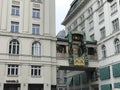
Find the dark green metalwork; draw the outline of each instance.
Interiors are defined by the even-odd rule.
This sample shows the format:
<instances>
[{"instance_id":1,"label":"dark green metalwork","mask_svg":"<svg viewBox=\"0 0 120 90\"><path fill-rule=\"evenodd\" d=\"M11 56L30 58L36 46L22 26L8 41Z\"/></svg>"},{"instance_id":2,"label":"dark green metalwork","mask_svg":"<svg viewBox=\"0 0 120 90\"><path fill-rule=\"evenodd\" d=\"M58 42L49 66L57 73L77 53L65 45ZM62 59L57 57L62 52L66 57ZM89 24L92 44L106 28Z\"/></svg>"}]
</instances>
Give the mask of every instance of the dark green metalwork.
<instances>
[{"instance_id":1,"label":"dark green metalwork","mask_svg":"<svg viewBox=\"0 0 120 90\"><path fill-rule=\"evenodd\" d=\"M113 75L115 77L120 77L120 63L112 65Z\"/></svg>"},{"instance_id":2,"label":"dark green metalwork","mask_svg":"<svg viewBox=\"0 0 120 90\"><path fill-rule=\"evenodd\" d=\"M112 88L111 84L104 84L106 85L101 85L101 90L112 90Z\"/></svg>"},{"instance_id":3,"label":"dark green metalwork","mask_svg":"<svg viewBox=\"0 0 120 90\"><path fill-rule=\"evenodd\" d=\"M76 86L80 85L80 75L77 75L73 76L73 81Z\"/></svg>"},{"instance_id":4,"label":"dark green metalwork","mask_svg":"<svg viewBox=\"0 0 120 90\"><path fill-rule=\"evenodd\" d=\"M69 64L73 65L72 64L74 63L73 58L73 47L72 49L73 41L73 36L74 34L79 35L80 35L81 38L80 39L78 42L80 42L80 44L81 44L79 48L83 49L82 50L82 52L81 54L78 48L78 57L84 57L85 63L85 65L88 65L88 59L86 53L86 46L87 40L86 42L86 37L85 33L81 34L77 32L69 32L68 35L68 43L69 57Z\"/></svg>"},{"instance_id":5,"label":"dark green metalwork","mask_svg":"<svg viewBox=\"0 0 120 90\"><path fill-rule=\"evenodd\" d=\"M109 67L100 68L100 79L103 80L110 79L110 67L108 66Z\"/></svg>"},{"instance_id":6,"label":"dark green metalwork","mask_svg":"<svg viewBox=\"0 0 120 90\"><path fill-rule=\"evenodd\" d=\"M116 82L118 83L114 83L114 88L120 88L120 82Z\"/></svg>"},{"instance_id":7,"label":"dark green metalwork","mask_svg":"<svg viewBox=\"0 0 120 90\"><path fill-rule=\"evenodd\" d=\"M84 87L86 88L82 88L82 90L89 90L89 87Z\"/></svg>"},{"instance_id":8,"label":"dark green metalwork","mask_svg":"<svg viewBox=\"0 0 120 90\"><path fill-rule=\"evenodd\" d=\"M67 78L67 85L69 86L73 78L72 77L68 77L70 78Z\"/></svg>"},{"instance_id":9,"label":"dark green metalwork","mask_svg":"<svg viewBox=\"0 0 120 90\"><path fill-rule=\"evenodd\" d=\"M72 43L72 35L70 31L68 34L68 41L69 49L68 47L69 53L69 64L73 64L73 56Z\"/></svg>"},{"instance_id":10,"label":"dark green metalwork","mask_svg":"<svg viewBox=\"0 0 120 90\"><path fill-rule=\"evenodd\" d=\"M83 84L87 84L88 82L88 80L87 73L85 72L81 74L82 85Z\"/></svg>"}]
</instances>

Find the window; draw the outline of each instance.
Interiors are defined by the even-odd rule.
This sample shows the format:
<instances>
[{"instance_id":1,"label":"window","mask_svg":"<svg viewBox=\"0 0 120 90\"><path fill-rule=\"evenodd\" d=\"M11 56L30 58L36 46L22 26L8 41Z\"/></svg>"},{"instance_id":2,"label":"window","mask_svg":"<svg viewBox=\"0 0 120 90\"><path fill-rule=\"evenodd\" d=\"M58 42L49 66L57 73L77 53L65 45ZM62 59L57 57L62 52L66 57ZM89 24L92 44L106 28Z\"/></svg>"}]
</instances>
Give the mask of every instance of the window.
<instances>
[{"instance_id":1,"label":"window","mask_svg":"<svg viewBox=\"0 0 120 90\"><path fill-rule=\"evenodd\" d=\"M93 33L90 37L92 39L90 40L95 40L94 35Z\"/></svg>"},{"instance_id":2,"label":"window","mask_svg":"<svg viewBox=\"0 0 120 90\"><path fill-rule=\"evenodd\" d=\"M59 88L59 90L63 90L63 88Z\"/></svg>"},{"instance_id":3,"label":"window","mask_svg":"<svg viewBox=\"0 0 120 90\"><path fill-rule=\"evenodd\" d=\"M76 28L77 24L77 20L76 19L73 23L73 27Z\"/></svg>"},{"instance_id":4,"label":"window","mask_svg":"<svg viewBox=\"0 0 120 90\"><path fill-rule=\"evenodd\" d=\"M94 55L95 53L95 51L93 47L88 47L88 55Z\"/></svg>"},{"instance_id":5,"label":"window","mask_svg":"<svg viewBox=\"0 0 120 90\"><path fill-rule=\"evenodd\" d=\"M84 22L80 25L81 29L82 32L85 31L85 22Z\"/></svg>"},{"instance_id":6,"label":"window","mask_svg":"<svg viewBox=\"0 0 120 90\"><path fill-rule=\"evenodd\" d=\"M35 56L40 56L40 51L41 47L39 42L34 42L32 45L32 55Z\"/></svg>"},{"instance_id":7,"label":"window","mask_svg":"<svg viewBox=\"0 0 120 90\"><path fill-rule=\"evenodd\" d=\"M32 17L35 18L40 18L40 10L38 9L33 9Z\"/></svg>"},{"instance_id":8,"label":"window","mask_svg":"<svg viewBox=\"0 0 120 90\"><path fill-rule=\"evenodd\" d=\"M9 46L9 53L12 54L19 54L19 42L15 39L14 39L10 41Z\"/></svg>"},{"instance_id":9,"label":"window","mask_svg":"<svg viewBox=\"0 0 120 90\"><path fill-rule=\"evenodd\" d=\"M120 53L120 43L119 39L116 39L115 42L115 49L116 53Z\"/></svg>"},{"instance_id":10,"label":"window","mask_svg":"<svg viewBox=\"0 0 120 90\"><path fill-rule=\"evenodd\" d=\"M40 76L41 74L41 66L31 66L31 76Z\"/></svg>"},{"instance_id":11,"label":"window","mask_svg":"<svg viewBox=\"0 0 120 90\"><path fill-rule=\"evenodd\" d=\"M40 0L31 0L31 2L39 3L43 2Z\"/></svg>"},{"instance_id":12,"label":"window","mask_svg":"<svg viewBox=\"0 0 120 90\"><path fill-rule=\"evenodd\" d=\"M113 27L113 31L118 31L119 29L119 22L118 18L113 21L112 22Z\"/></svg>"},{"instance_id":13,"label":"window","mask_svg":"<svg viewBox=\"0 0 120 90\"><path fill-rule=\"evenodd\" d=\"M11 32L18 32L19 30L19 22L11 22Z\"/></svg>"},{"instance_id":14,"label":"window","mask_svg":"<svg viewBox=\"0 0 120 90\"><path fill-rule=\"evenodd\" d=\"M92 14L93 10L91 6L88 10L88 15Z\"/></svg>"},{"instance_id":15,"label":"window","mask_svg":"<svg viewBox=\"0 0 120 90\"><path fill-rule=\"evenodd\" d=\"M104 26L101 30L100 28L101 38L101 39L105 38L106 35L105 28Z\"/></svg>"},{"instance_id":16,"label":"window","mask_svg":"<svg viewBox=\"0 0 120 90\"><path fill-rule=\"evenodd\" d=\"M99 7L103 4L103 0L98 0L98 7Z\"/></svg>"},{"instance_id":17,"label":"window","mask_svg":"<svg viewBox=\"0 0 120 90\"><path fill-rule=\"evenodd\" d=\"M11 14L14 15L19 16L20 12L20 7L18 6L12 6Z\"/></svg>"},{"instance_id":18,"label":"window","mask_svg":"<svg viewBox=\"0 0 120 90\"><path fill-rule=\"evenodd\" d=\"M111 7L111 14L115 14L113 13L117 12L117 3L114 3Z\"/></svg>"},{"instance_id":19,"label":"window","mask_svg":"<svg viewBox=\"0 0 120 90\"><path fill-rule=\"evenodd\" d=\"M102 47L102 57L105 58L106 56L106 48L104 44Z\"/></svg>"},{"instance_id":20,"label":"window","mask_svg":"<svg viewBox=\"0 0 120 90\"><path fill-rule=\"evenodd\" d=\"M18 74L18 65L8 65L8 75L11 76L17 76Z\"/></svg>"},{"instance_id":21,"label":"window","mask_svg":"<svg viewBox=\"0 0 120 90\"><path fill-rule=\"evenodd\" d=\"M93 29L94 27L93 16L91 16L88 18L89 26L89 30Z\"/></svg>"},{"instance_id":22,"label":"window","mask_svg":"<svg viewBox=\"0 0 120 90\"><path fill-rule=\"evenodd\" d=\"M32 27L32 34L35 35L39 35L40 25L38 24L33 24Z\"/></svg>"},{"instance_id":23,"label":"window","mask_svg":"<svg viewBox=\"0 0 120 90\"><path fill-rule=\"evenodd\" d=\"M69 26L68 29L69 32L71 30L71 26Z\"/></svg>"},{"instance_id":24,"label":"window","mask_svg":"<svg viewBox=\"0 0 120 90\"><path fill-rule=\"evenodd\" d=\"M104 12L100 14L99 17L99 23L102 23L104 20Z\"/></svg>"},{"instance_id":25,"label":"window","mask_svg":"<svg viewBox=\"0 0 120 90\"><path fill-rule=\"evenodd\" d=\"M94 25L93 20L89 22L89 30L90 30L94 28Z\"/></svg>"},{"instance_id":26,"label":"window","mask_svg":"<svg viewBox=\"0 0 120 90\"><path fill-rule=\"evenodd\" d=\"M84 19L84 14L80 16L80 21L81 23Z\"/></svg>"}]
</instances>

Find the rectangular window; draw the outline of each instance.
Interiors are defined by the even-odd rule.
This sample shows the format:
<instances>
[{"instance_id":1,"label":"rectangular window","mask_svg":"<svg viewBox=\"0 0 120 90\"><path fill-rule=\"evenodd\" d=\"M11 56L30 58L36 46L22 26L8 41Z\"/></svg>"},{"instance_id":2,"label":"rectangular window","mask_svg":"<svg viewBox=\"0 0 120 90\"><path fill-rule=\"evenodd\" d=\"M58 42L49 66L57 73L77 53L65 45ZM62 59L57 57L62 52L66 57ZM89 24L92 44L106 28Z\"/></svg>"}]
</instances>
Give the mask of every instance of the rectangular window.
<instances>
[{"instance_id":1,"label":"rectangular window","mask_svg":"<svg viewBox=\"0 0 120 90\"><path fill-rule=\"evenodd\" d=\"M18 32L19 30L19 22L13 22L12 20L11 25L11 32Z\"/></svg>"},{"instance_id":2,"label":"rectangular window","mask_svg":"<svg viewBox=\"0 0 120 90\"><path fill-rule=\"evenodd\" d=\"M100 14L99 17L99 23L102 23L104 20L104 12Z\"/></svg>"},{"instance_id":3,"label":"rectangular window","mask_svg":"<svg viewBox=\"0 0 120 90\"><path fill-rule=\"evenodd\" d=\"M31 76L40 76L41 74L41 66L31 66Z\"/></svg>"},{"instance_id":4,"label":"rectangular window","mask_svg":"<svg viewBox=\"0 0 120 90\"><path fill-rule=\"evenodd\" d=\"M32 17L35 18L40 18L40 9L33 9Z\"/></svg>"},{"instance_id":5,"label":"rectangular window","mask_svg":"<svg viewBox=\"0 0 120 90\"><path fill-rule=\"evenodd\" d=\"M84 22L80 25L81 31L83 31L85 30L85 22Z\"/></svg>"},{"instance_id":6,"label":"rectangular window","mask_svg":"<svg viewBox=\"0 0 120 90\"><path fill-rule=\"evenodd\" d=\"M111 7L111 15L117 12L117 3L114 3Z\"/></svg>"},{"instance_id":7,"label":"rectangular window","mask_svg":"<svg viewBox=\"0 0 120 90\"><path fill-rule=\"evenodd\" d=\"M84 19L84 14L80 16L80 21L81 23Z\"/></svg>"},{"instance_id":8,"label":"rectangular window","mask_svg":"<svg viewBox=\"0 0 120 90\"><path fill-rule=\"evenodd\" d=\"M11 14L14 15L15 15L19 16L20 12L20 7L18 6L12 6Z\"/></svg>"},{"instance_id":9,"label":"rectangular window","mask_svg":"<svg viewBox=\"0 0 120 90\"><path fill-rule=\"evenodd\" d=\"M96 40L94 38L94 34L93 34L90 36L91 40Z\"/></svg>"},{"instance_id":10,"label":"rectangular window","mask_svg":"<svg viewBox=\"0 0 120 90\"><path fill-rule=\"evenodd\" d=\"M31 0L31 2L39 3L43 2L40 0Z\"/></svg>"},{"instance_id":11,"label":"rectangular window","mask_svg":"<svg viewBox=\"0 0 120 90\"><path fill-rule=\"evenodd\" d=\"M17 76L18 74L18 65L8 65L8 76Z\"/></svg>"},{"instance_id":12,"label":"rectangular window","mask_svg":"<svg viewBox=\"0 0 120 90\"><path fill-rule=\"evenodd\" d=\"M105 28L104 26L101 30L100 28L101 38L101 39L105 38L106 35Z\"/></svg>"},{"instance_id":13,"label":"rectangular window","mask_svg":"<svg viewBox=\"0 0 120 90\"><path fill-rule=\"evenodd\" d=\"M39 35L40 29L40 25L38 24L33 24L32 27L32 34L35 35Z\"/></svg>"},{"instance_id":14,"label":"rectangular window","mask_svg":"<svg viewBox=\"0 0 120 90\"><path fill-rule=\"evenodd\" d=\"M119 29L119 22L118 18L113 21L112 22L113 27L113 31L118 31Z\"/></svg>"},{"instance_id":15,"label":"rectangular window","mask_svg":"<svg viewBox=\"0 0 120 90\"><path fill-rule=\"evenodd\" d=\"M93 20L89 22L89 30L90 30L94 28L94 25Z\"/></svg>"}]
</instances>

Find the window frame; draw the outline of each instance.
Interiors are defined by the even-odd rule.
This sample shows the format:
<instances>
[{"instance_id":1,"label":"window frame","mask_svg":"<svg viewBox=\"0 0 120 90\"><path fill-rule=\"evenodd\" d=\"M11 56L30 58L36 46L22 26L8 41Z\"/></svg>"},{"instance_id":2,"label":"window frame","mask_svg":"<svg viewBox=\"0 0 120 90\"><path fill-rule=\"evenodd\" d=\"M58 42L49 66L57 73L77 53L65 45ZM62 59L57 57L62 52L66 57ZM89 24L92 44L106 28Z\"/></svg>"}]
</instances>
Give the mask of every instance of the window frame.
<instances>
[{"instance_id":1,"label":"window frame","mask_svg":"<svg viewBox=\"0 0 120 90\"><path fill-rule=\"evenodd\" d=\"M12 5L11 14L12 15L19 16L20 14L20 6L18 6Z\"/></svg>"},{"instance_id":2,"label":"window frame","mask_svg":"<svg viewBox=\"0 0 120 90\"><path fill-rule=\"evenodd\" d=\"M35 18L39 19L40 17L40 9L34 9L33 7L32 16L34 18Z\"/></svg>"},{"instance_id":3,"label":"window frame","mask_svg":"<svg viewBox=\"0 0 120 90\"><path fill-rule=\"evenodd\" d=\"M115 53L120 53L120 43L119 39L115 39L114 43L115 45Z\"/></svg>"},{"instance_id":4,"label":"window frame","mask_svg":"<svg viewBox=\"0 0 120 90\"><path fill-rule=\"evenodd\" d=\"M104 45L103 44L101 48L102 50L102 58L106 58L106 46Z\"/></svg>"},{"instance_id":5,"label":"window frame","mask_svg":"<svg viewBox=\"0 0 120 90\"><path fill-rule=\"evenodd\" d=\"M35 56L40 56L41 54L41 44L37 41L36 41L32 43L32 55Z\"/></svg>"},{"instance_id":6,"label":"window frame","mask_svg":"<svg viewBox=\"0 0 120 90\"><path fill-rule=\"evenodd\" d=\"M112 15L118 11L117 6L117 2L115 2L115 3L111 5L111 15Z\"/></svg>"},{"instance_id":7,"label":"window frame","mask_svg":"<svg viewBox=\"0 0 120 90\"><path fill-rule=\"evenodd\" d=\"M105 27L104 27L100 29L101 36L101 40L102 39L106 37L106 34Z\"/></svg>"},{"instance_id":8,"label":"window frame","mask_svg":"<svg viewBox=\"0 0 120 90\"><path fill-rule=\"evenodd\" d=\"M119 26L119 19L118 18L112 21L113 31L114 32L119 31L120 27Z\"/></svg>"},{"instance_id":9,"label":"window frame","mask_svg":"<svg viewBox=\"0 0 120 90\"><path fill-rule=\"evenodd\" d=\"M18 76L19 72L19 65L13 64L8 64L7 69L7 75L10 76Z\"/></svg>"},{"instance_id":10,"label":"window frame","mask_svg":"<svg viewBox=\"0 0 120 90\"><path fill-rule=\"evenodd\" d=\"M38 24L32 24L32 34L35 35L40 35L40 25Z\"/></svg>"},{"instance_id":11,"label":"window frame","mask_svg":"<svg viewBox=\"0 0 120 90\"><path fill-rule=\"evenodd\" d=\"M19 31L19 22L17 22L11 21L11 32L16 33L20 32Z\"/></svg>"},{"instance_id":12,"label":"window frame","mask_svg":"<svg viewBox=\"0 0 120 90\"><path fill-rule=\"evenodd\" d=\"M31 65L31 76L34 77L40 77L41 75L41 66L35 65Z\"/></svg>"},{"instance_id":13,"label":"window frame","mask_svg":"<svg viewBox=\"0 0 120 90\"><path fill-rule=\"evenodd\" d=\"M9 44L9 54L13 54L18 55L19 53L19 46L20 48L19 44L20 45L18 41L19 40L14 39L10 41Z\"/></svg>"}]
</instances>

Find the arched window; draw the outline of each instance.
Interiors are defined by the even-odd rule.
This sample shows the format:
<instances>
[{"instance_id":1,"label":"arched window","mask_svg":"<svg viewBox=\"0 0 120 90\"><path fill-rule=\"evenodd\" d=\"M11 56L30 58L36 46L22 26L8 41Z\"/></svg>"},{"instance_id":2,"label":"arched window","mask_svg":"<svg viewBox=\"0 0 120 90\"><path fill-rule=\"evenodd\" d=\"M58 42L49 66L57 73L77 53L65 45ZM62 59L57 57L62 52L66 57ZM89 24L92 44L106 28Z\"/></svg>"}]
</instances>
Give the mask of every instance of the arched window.
<instances>
[{"instance_id":1,"label":"arched window","mask_svg":"<svg viewBox=\"0 0 120 90\"><path fill-rule=\"evenodd\" d=\"M39 42L34 42L32 45L32 55L35 56L40 56L40 52L41 46Z\"/></svg>"},{"instance_id":2,"label":"arched window","mask_svg":"<svg viewBox=\"0 0 120 90\"><path fill-rule=\"evenodd\" d=\"M119 39L116 39L114 43L115 43L115 49L116 53L120 53L120 43Z\"/></svg>"},{"instance_id":3,"label":"arched window","mask_svg":"<svg viewBox=\"0 0 120 90\"><path fill-rule=\"evenodd\" d=\"M104 44L102 47L102 57L105 58L106 56L106 46Z\"/></svg>"},{"instance_id":4,"label":"arched window","mask_svg":"<svg viewBox=\"0 0 120 90\"><path fill-rule=\"evenodd\" d=\"M9 46L9 53L12 54L19 54L19 42L15 39L14 39L10 41Z\"/></svg>"}]
</instances>

